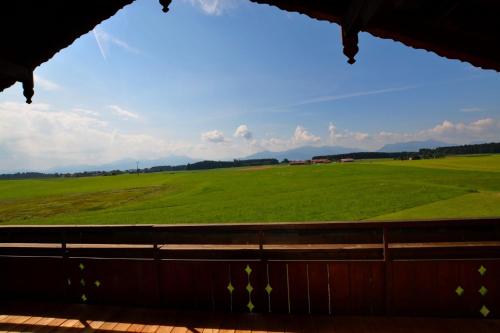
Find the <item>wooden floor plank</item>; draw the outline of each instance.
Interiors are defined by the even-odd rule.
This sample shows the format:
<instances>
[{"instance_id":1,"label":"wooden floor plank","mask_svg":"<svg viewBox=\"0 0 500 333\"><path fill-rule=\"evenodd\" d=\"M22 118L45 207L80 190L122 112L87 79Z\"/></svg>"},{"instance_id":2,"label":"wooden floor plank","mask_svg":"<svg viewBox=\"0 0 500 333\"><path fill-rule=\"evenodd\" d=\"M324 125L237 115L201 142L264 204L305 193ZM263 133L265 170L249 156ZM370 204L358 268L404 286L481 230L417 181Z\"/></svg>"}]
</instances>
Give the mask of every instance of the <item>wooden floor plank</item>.
<instances>
[{"instance_id":1,"label":"wooden floor plank","mask_svg":"<svg viewBox=\"0 0 500 333\"><path fill-rule=\"evenodd\" d=\"M46 332L50 330L50 326L49 326L52 322L56 320L56 318L52 317L44 317L34 325L30 327L26 327L24 331L30 332L34 332L38 333L42 332Z\"/></svg>"},{"instance_id":2,"label":"wooden floor plank","mask_svg":"<svg viewBox=\"0 0 500 333\"><path fill-rule=\"evenodd\" d=\"M129 328L132 324L133 323L125 322L118 322L118 323L113 329L113 331L122 332L127 332Z\"/></svg>"},{"instance_id":3,"label":"wooden floor plank","mask_svg":"<svg viewBox=\"0 0 500 333\"><path fill-rule=\"evenodd\" d=\"M111 321L107 321L103 323L103 325L98 329L105 331L110 331L114 330L115 326L118 325L118 322Z\"/></svg>"},{"instance_id":4,"label":"wooden floor plank","mask_svg":"<svg viewBox=\"0 0 500 333\"><path fill-rule=\"evenodd\" d=\"M171 333L173 329L173 326L171 325L159 325L158 329L157 329L156 333Z\"/></svg>"},{"instance_id":5,"label":"wooden floor plank","mask_svg":"<svg viewBox=\"0 0 500 333\"><path fill-rule=\"evenodd\" d=\"M31 317L27 307L14 307L0 315L0 332L72 333L118 333L122 332L163 333L275 333L291 332L346 333L459 333L477 332L486 333L500 333L500 320L455 318L456 319L393 317L342 317L323 315L319 316L262 314L229 314L202 312L177 312L159 309L141 309L112 307L79 306L52 307L48 305L46 311L36 310Z\"/></svg>"},{"instance_id":6,"label":"wooden floor plank","mask_svg":"<svg viewBox=\"0 0 500 333\"><path fill-rule=\"evenodd\" d=\"M28 324L20 331L23 332L33 332L37 330L37 328L43 327L49 323L50 321L54 319L55 318L47 317L33 317L24 324ZM40 319L35 322L31 320L33 319L33 318L37 318Z\"/></svg>"},{"instance_id":7,"label":"wooden floor plank","mask_svg":"<svg viewBox=\"0 0 500 333\"><path fill-rule=\"evenodd\" d=\"M127 331L128 332L134 332L139 333L143 330L145 326L144 324L139 324L135 323L131 325Z\"/></svg>"},{"instance_id":8,"label":"wooden floor plank","mask_svg":"<svg viewBox=\"0 0 500 333\"><path fill-rule=\"evenodd\" d=\"M27 321L32 317L28 316L22 316L10 315L2 321L6 324L8 324L6 326L0 329L0 333L5 332L19 332L22 328L24 326L20 326L25 322Z\"/></svg>"},{"instance_id":9,"label":"wooden floor plank","mask_svg":"<svg viewBox=\"0 0 500 333\"><path fill-rule=\"evenodd\" d=\"M158 331L159 325L155 324L146 324L141 331L141 333L154 333Z\"/></svg>"}]
</instances>

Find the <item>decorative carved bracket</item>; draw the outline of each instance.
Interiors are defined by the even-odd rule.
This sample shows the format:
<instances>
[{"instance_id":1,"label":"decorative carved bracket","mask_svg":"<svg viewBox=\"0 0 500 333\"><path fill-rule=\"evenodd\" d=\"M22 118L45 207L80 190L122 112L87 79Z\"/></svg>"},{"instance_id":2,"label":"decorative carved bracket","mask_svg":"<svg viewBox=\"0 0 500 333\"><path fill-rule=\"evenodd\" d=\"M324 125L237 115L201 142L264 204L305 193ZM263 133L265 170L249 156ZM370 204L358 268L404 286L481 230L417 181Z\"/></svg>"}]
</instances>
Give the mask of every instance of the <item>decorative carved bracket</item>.
<instances>
[{"instance_id":1,"label":"decorative carved bracket","mask_svg":"<svg viewBox=\"0 0 500 333\"><path fill-rule=\"evenodd\" d=\"M22 83L23 89L23 94L26 98L26 103L31 104L32 100L31 99L34 94L34 87L33 70L17 64L1 59L0 60L0 75L4 75Z\"/></svg>"},{"instance_id":2,"label":"decorative carved bracket","mask_svg":"<svg viewBox=\"0 0 500 333\"><path fill-rule=\"evenodd\" d=\"M352 1L343 18L341 24L343 48L343 52L348 58L348 64L355 64L355 55L359 52L358 41L358 34L369 22L378 10L383 2L382 0L352 0Z\"/></svg>"},{"instance_id":3,"label":"decorative carved bracket","mask_svg":"<svg viewBox=\"0 0 500 333\"><path fill-rule=\"evenodd\" d=\"M169 11L169 5L171 4L172 0L159 0L160 4L163 6L162 11L166 13Z\"/></svg>"}]
</instances>

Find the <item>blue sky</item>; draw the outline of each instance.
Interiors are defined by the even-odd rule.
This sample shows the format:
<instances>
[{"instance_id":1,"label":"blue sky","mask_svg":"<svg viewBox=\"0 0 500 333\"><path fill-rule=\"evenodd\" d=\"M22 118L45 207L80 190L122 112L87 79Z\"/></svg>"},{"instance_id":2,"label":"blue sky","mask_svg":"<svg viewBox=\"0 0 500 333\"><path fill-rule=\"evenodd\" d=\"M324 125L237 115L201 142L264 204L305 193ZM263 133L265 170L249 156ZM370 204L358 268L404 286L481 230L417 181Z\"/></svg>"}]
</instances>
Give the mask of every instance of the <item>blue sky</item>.
<instances>
[{"instance_id":1,"label":"blue sky","mask_svg":"<svg viewBox=\"0 0 500 333\"><path fill-rule=\"evenodd\" d=\"M500 140L500 73L478 69L466 63L445 59L427 51L408 48L397 42L375 38L365 33L360 35L360 48L356 64L350 66L343 55L339 29L336 25L242 0L175 0L166 15L156 1L138 0L76 41L36 70L34 104L24 105L20 84L0 93L0 170L43 170L55 166L106 163L125 158L154 159L174 154L200 158L222 159L240 157L262 150L278 151L306 145L337 145L375 150L387 143L433 139L454 143Z\"/></svg>"}]
</instances>

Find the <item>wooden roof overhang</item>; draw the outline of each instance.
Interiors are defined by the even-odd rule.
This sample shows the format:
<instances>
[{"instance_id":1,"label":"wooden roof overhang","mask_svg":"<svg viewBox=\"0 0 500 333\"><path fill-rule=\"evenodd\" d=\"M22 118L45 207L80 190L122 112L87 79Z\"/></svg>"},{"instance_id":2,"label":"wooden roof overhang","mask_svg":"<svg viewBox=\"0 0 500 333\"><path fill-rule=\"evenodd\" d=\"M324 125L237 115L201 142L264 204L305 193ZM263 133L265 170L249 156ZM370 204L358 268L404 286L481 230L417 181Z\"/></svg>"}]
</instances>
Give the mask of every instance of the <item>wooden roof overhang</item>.
<instances>
[{"instance_id":1,"label":"wooden roof overhang","mask_svg":"<svg viewBox=\"0 0 500 333\"><path fill-rule=\"evenodd\" d=\"M377 37L390 39L401 42L410 47L428 50L444 57L461 60L478 67L500 71L500 21L497 16L500 11L500 1L480 0L472 1L444 0L432 1L410 0L337 0L333 1L313 0L249 0L257 3L273 5L284 10L302 13L312 18L340 24L342 32L343 51L352 65L358 50L358 32L365 31ZM112 16L119 10L135 0L97 0L75 1L53 0L12 0L0 2L0 32L2 40L0 47L0 92L19 81L23 83L24 96L29 104L33 95L33 69L47 61L62 49L70 45L80 36L90 31L100 22ZM172 0L159 0L165 13Z\"/></svg>"},{"instance_id":2,"label":"wooden roof overhang","mask_svg":"<svg viewBox=\"0 0 500 333\"><path fill-rule=\"evenodd\" d=\"M34 94L33 87L33 72L35 68L53 57L56 53L72 44L76 39L92 30L96 25L112 16L119 10L135 0L88 0L82 1L70 0L9 0L0 2L0 92L18 81L22 83L27 103L31 103L31 98Z\"/></svg>"}]
</instances>

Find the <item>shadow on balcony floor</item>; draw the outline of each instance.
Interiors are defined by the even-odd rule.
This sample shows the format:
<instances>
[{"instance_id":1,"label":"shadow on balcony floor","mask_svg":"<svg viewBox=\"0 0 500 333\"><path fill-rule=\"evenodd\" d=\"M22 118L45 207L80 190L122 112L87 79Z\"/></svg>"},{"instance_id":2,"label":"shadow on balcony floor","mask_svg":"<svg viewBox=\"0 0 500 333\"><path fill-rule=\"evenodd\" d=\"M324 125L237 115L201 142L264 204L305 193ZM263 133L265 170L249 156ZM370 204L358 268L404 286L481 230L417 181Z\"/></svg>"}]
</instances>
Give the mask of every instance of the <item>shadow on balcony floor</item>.
<instances>
[{"instance_id":1,"label":"shadow on balcony floor","mask_svg":"<svg viewBox=\"0 0 500 333\"><path fill-rule=\"evenodd\" d=\"M342 332L350 333L365 332L437 332L444 333L467 332L496 333L500 332L500 320L474 319L450 319L395 317L349 317L264 314L232 314L177 311L162 309L154 309L74 304L59 304L8 302L0 302L0 332L28 332L47 333L51 332L84 333L142 332L153 333L189 332L215 333L232 332Z\"/></svg>"}]
</instances>

